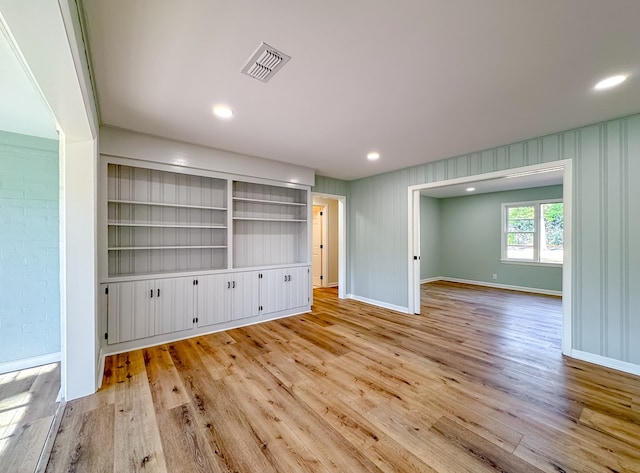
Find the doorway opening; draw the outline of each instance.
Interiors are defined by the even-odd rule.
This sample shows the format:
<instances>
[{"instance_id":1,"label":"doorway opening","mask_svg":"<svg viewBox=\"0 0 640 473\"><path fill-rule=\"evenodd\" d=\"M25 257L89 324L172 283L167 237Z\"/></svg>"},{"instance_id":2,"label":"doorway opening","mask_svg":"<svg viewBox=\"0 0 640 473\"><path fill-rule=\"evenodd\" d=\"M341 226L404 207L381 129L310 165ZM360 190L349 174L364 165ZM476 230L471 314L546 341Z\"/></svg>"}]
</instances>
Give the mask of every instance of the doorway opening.
<instances>
[{"instance_id":1,"label":"doorway opening","mask_svg":"<svg viewBox=\"0 0 640 473\"><path fill-rule=\"evenodd\" d=\"M328 229L326 221L328 216L328 205L316 205L314 202L313 209L313 214L312 223L313 227L312 250L313 286L313 288L323 287L327 287L329 283L328 263L327 250L327 237L326 233Z\"/></svg>"},{"instance_id":2,"label":"doorway opening","mask_svg":"<svg viewBox=\"0 0 640 473\"><path fill-rule=\"evenodd\" d=\"M313 207L313 224L311 245L312 249L312 260L313 288L338 287L338 298L345 298L346 264L346 196L320 193L312 193Z\"/></svg>"},{"instance_id":3,"label":"doorway opening","mask_svg":"<svg viewBox=\"0 0 640 473\"><path fill-rule=\"evenodd\" d=\"M571 265L572 257L571 243L572 225L572 160L563 160L548 163L511 169L456 179L412 186L408 187L408 305L410 314L420 314L420 275L421 261L420 202L421 192L443 188L452 188L458 186L464 189L482 183L489 182L507 186L517 178L533 180L536 176L540 176L552 171L562 173L564 213L564 260L562 266L562 354L571 355L572 337L571 297L572 291ZM502 189L507 190L508 186Z\"/></svg>"}]
</instances>

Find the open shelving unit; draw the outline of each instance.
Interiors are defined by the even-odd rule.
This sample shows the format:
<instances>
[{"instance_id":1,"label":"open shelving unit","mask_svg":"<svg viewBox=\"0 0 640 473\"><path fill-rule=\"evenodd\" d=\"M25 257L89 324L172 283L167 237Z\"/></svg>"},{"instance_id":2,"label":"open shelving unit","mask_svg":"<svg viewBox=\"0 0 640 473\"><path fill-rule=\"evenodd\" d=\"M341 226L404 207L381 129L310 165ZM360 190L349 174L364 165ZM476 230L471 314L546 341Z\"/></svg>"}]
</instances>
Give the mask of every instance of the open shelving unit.
<instances>
[{"instance_id":1,"label":"open shelving unit","mask_svg":"<svg viewBox=\"0 0 640 473\"><path fill-rule=\"evenodd\" d=\"M109 351L135 348L193 334L209 333L213 326L227 328L244 324L248 318L271 318L299 313L310 309L310 187L256 178L244 178L207 169L195 169L163 163L143 162L130 158L105 155L102 170L101 232L98 236L101 252L99 267L105 297L101 303L105 344Z\"/></svg>"},{"instance_id":2,"label":"open shelving unit","mask_svg":"<svg viewBox=\"0 0 640 473\"><path fill-rule=\"evenodd\" d=\"M114 164L108 164L107 232L108 275L112 277L130 275L157 274L188 271L227 269L228 232L227 217L227 180Z\"/></svg>"},{"instance_id":3,"label":"open shelving unit","mask_svg":"<svg viewBox=\"0 0 640 473\"><path fill-rule=\"evenodd\" d=\"M308 190L299 188L275 186L241 181L233 181L233 234L234 250L233 255L234 267L241 268L256 266L305 263L308 259L307 239L308 225Z\"/></svg>"}]
</instances>

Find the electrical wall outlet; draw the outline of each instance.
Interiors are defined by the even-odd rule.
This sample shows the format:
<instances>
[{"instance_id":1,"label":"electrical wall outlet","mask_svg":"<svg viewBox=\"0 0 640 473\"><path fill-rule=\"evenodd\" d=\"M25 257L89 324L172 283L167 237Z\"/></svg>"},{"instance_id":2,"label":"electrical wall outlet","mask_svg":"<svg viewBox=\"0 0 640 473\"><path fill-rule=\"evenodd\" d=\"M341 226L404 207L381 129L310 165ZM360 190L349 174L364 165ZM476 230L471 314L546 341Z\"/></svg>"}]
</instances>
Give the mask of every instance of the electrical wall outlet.
<instances>
[{"instance_id":1,"label":"electrical wall outlet","mask_svg":"<svg viewBox=\"0 0 640 473\"><path fill-rule=\"evenodd\" d=\"M498 275L494 273L493 275L492 273L492 278L493 280L497 280L498 279Z\"/></svg>"}]
</instances>

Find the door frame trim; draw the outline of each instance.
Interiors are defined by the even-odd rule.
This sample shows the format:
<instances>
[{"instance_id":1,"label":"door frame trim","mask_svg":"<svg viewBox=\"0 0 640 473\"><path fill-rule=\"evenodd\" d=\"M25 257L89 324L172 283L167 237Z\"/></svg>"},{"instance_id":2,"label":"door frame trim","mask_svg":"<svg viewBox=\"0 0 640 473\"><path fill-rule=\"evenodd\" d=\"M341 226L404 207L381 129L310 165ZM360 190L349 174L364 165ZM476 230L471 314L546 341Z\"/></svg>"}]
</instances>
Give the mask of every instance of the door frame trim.
<instances>
[{"instance_id":1,"label":"door frame trim","mask_svg":"<svg viewBox=\"0 0 640 473\"><path fill-rule=\"evenodd\" d=\"M469 184L490 179L502 178L517 173L563 167L564 236L564 259L562 268L562 308L563 312L562 327L562 353L571 357L572 347L573 322L572 311L572 262L573 258L572 237L573 213L573 168L571 159L565 159L541 164L508 169L459 178L408 186L408 314L420 314L420 304L416 305L416 292L420 293L420 279L415 277L414 262L414 245L420 243L420 225L414 225L415 219L420 217L420 191L425 189L441 187L459 184Z\"/></svg>"},{"instance_id":2,"label":"door frame trim","mask_svg":"<svg viewBox=\"0 0 640 473\"><path fill-rule=\"evenodd\" d=\"M315 197L338 201L338 296L341 300L346 298L347 290L346 262L348 253L347 242L347 236L346 232L347 226L347 196L317 192L311 192L312 199Z\"/></svg>"}]
</instances>

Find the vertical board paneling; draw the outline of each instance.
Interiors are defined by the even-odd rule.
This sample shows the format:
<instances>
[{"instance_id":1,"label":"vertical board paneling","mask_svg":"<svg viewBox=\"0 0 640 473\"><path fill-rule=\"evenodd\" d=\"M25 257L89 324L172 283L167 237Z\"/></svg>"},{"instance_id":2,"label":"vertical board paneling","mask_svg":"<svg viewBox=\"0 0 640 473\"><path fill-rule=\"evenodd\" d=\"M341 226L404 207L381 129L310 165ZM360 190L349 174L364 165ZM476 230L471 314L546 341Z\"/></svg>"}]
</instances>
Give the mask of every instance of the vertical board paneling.
<instances>
[{"instance_id":1,"label":"vertical board paneling","mask_svg":"<svg viewBox=\"0 0 640 473\"><path fill-rule=\"evenodd\" d=\"M606 303L604 307L605 319L604 328L604 355L612 358L621 359L622 355L622 347L620 341L622 310L620 292L622 281L621 273L622 265L620 249L621 245L621 235L623 235L621 210L623 198L621 194L621 162L623 158L620 147L621 134L620 129L623 122L615 122L606 127L606 143L601 181L605 181L605 199L603 203L604 218L603 227L605 242L605 286L606 290L604 297Z\"/></svg>"},{"instance_id":2,"label":"vertical board paneling","mask_svg":"<svg viewBox=\"0 0 640 473\"><path fill-rule=\"evenodd\" d=\"M581 280L576 297L580 298L581 316L581 324L578 336L579 348L584 351L601 354L601 282L601 240L600 171L600 130L597 125L581 130L581 154L578 164L578 179L580 183L580 194L575 197L580 203L578 226L576 230L581 239L579 252L576 256L581 262Z\"/></svg>"},{"instance_id":3,"label":"vertical board paneling","mask_svg":"<svg viewBox=\"0 0 640 473\"><path fill-rule=\"evenodd\" d=\"M349 184L347 181L316 175L315 178L315 184L312 188L312 192L330 194L344 196L348 195Z\"/></svg>"},{"instance_id":4,"label":"vertical board paneling","mask_svg":"<svg viewBox=\"0 0 640 473\"><path fill-rule=\"evenodd\" d=\"M525 143L518 143L507 147L508 157L508 165L499 165L496 169L498 170L508 168L514 168L521 167L526 165L525 154Z\"/></svg>"},{"instance_id":5,"label":"vertical board paneling","mask_svg":"<svg viewBox=\"0 0 640 473\"><path fill-rule=\"evenodd\" d=\"M438 161L434 163L434 182L445 180L447 179L445 172L446 166L446 161Z\"/></svg>"},{"instance_id":6,"label":"vertical board paneling","mask_svg":"<svg viewBox=\"0 0 640 473\"><path fill-rule=\"evenodd\" d=\"M625 198L625 221L628 225L626 232L624 246L625 250L622 256L625 261L624 271L627 279L625 284L626 296L623 301L625 305L624 313L626 330L622 331L628 353L626 361L636 364L640 364L640 314L640 246L639 242L640 228L640 187L637 183L640 179L640 114L627 119L625 136L627 140L623 145L627 146L623 154L626 167Z\"/></svg>"},{"instance_id":7,"label":"vertical board paneling","mask_svg":"<svg viewBox=\"0 0 640 473\"><path fill-rule=\"evenodd\" d=\"M474 153L474 154L470 156L469 165L469 175L473 175L478 174L482 172L482 153Z\"/></svg>"},{"instance_id":8,"label":"vertical board paneling","mask_svg":"<svg viewBox=\"0 0 640 473\"><path fill-rule=\"evenodd\" d=\"M591 353L639 364L640 359L640 331L640 245L633 244L640 231L640 186L634 185L640 178L640 114L627 118L487 150L477 153L429 163L410 172L402 170L349 182L348 238L350 251L348 263L349 292L364 297L406 307L407 247L407 185L432 182L563 159L573 159L573 264L572 273L574 348Z\"/></svg>"},{"instance_id":9,"label":"vertical board paneling","mask_svg":"<svg viewBox=\"0 0 640 473\"><path fill-rule=\"evenodd\" d=\"M548 136L541 139L541 153L540 162L546 163L551 162L562 159L560 151L561 135L551 135L553 136Z\"/></svg>"},{"instance_id":10,"label":"vertical board paneling","mask_svg":"<svg viewBox=\"0 0 640 473\"><path fill-rule=\"evenodd\" d=\"M528 140L528 141L524 143L525 147L525 159L526 165L534 165L540 163L540 157L539 152L541 142L542 141L538 139Z\"/></svg>"},{"instance_id":11,"label":"vertical board paneling","mask_svg":"<svg viewBox=\"0 0 640 473\"><path fill-rule=\"evenodd\" d=\"M495 170L496 166L496 150L488 150L484 151L480 154L481 156L481 167L478 173L486 173Z\"/></svg>"}]
</instances>

